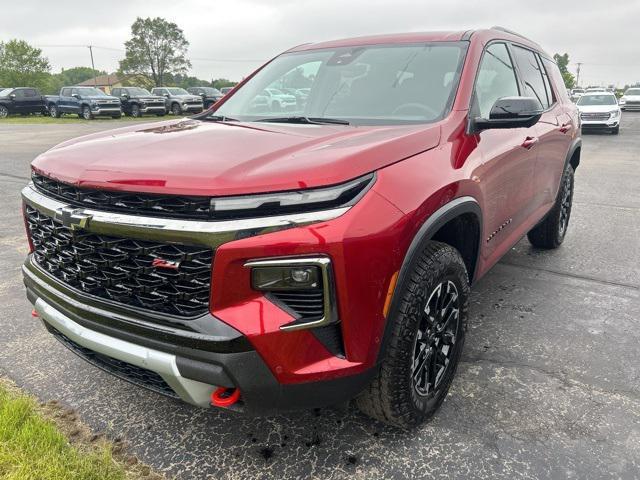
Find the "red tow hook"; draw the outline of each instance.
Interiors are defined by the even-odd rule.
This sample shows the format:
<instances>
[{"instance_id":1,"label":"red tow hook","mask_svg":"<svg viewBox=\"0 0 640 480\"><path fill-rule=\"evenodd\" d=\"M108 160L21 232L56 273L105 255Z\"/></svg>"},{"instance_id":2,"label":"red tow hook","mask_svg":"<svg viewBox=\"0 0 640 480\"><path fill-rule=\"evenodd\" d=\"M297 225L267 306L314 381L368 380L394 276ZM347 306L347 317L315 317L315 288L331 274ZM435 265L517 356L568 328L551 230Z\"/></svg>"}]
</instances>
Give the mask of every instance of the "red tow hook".
<instances>
[{"instance_id":1,"label":"red tow hook","mask_svg":"<svg viewBox=\"0 0 640 480\"><path fill-rule=\"evenodd\" d=\"M31 313L31 316L36 318L40 316L39 315L38 313L34 308Z\"/></svg>"},{"instance_id":2,"label":"red tow hook","mask_svg":"<svg viewBox=\"0 0 640 480\"><path fill-rule=\"evenodd\" d=\"M211 404L215 406L227 408L235 404L240 398L240 390L236 388L218 387L211 395Z\"/></svg>"}]
</instances>

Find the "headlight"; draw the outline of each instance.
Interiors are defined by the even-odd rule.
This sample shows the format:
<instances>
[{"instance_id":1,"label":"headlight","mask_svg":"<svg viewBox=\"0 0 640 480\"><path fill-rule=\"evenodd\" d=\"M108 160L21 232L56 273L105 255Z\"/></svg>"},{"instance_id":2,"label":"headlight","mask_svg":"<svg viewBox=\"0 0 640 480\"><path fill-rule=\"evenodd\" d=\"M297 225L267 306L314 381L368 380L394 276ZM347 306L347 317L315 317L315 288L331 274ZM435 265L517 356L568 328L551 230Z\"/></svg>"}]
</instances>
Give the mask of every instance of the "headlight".
<instances>
[{"instance_id":1,"label":"headlight","mask_svg":"<svg viewBox=\"0 0 640 480\"><path fill-rule=\"evenodd\" d=\"M625 97L621 98L619 101L619 104L626 104L626 99L623 98Z\"/></svg>"},{"instance_id":2,"label":"headlight","mask_svg":"<svg viewBox=\"0 0 640 480\"><path fill-rule=\"evenodd\" d=\"M373 183L375 179L375 174L369 174L351 181L334 186L294 191L252 195L212 198L211 203L211 208L214 218L218 219L229 218L251 218L278 215L290 213L300 213L337 208L353 205L359 200Z\"/></svg>"}]
</instances>

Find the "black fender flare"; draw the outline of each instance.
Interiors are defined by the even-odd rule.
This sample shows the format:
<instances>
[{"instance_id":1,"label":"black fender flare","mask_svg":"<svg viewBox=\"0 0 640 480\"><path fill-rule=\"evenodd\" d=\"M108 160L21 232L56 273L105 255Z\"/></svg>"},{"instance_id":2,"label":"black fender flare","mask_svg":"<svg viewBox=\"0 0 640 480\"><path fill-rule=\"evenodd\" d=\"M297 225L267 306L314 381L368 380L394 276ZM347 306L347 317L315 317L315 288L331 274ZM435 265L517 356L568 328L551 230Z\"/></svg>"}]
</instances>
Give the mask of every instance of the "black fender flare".
<instances>
[{"instance_id":1,"label":"black fender flare","mask_svg":"<svg viewBox=\"0 0 640 480\"><path fill-rule=\"evenodd\" d=\"M564 172L564 170L571 160L577 149L581 148L582 142L580 137L578 137L573 140L569 149L566 156L563 170ZM578 158L578 164L577 162L574 166L574 170L577 169L580 160Z\"/></svg>"},{"instance_id":2,"label":"black fender flare","mask_svg":"<svg viewBox=\"0 0 640 480\"><path fill-rule=\"evenodd\" d=\"M390 306L385 323L383 336L377 358L376 365L384 358L391 333L391 327L390 316L398 309L401 298L400 294L403 290L411 272L411 268L428 243L443 225L461 215L470 213L476 216L480 226L475 269L477 273L477 267L483 235L482 230L482 211L476 199L470 196L463 196L452 200L439 208L427 218L415 235L408 248L402 263L394 289ZM470 278L470 283L474 280Z\"/></svg>"}]
</instances>

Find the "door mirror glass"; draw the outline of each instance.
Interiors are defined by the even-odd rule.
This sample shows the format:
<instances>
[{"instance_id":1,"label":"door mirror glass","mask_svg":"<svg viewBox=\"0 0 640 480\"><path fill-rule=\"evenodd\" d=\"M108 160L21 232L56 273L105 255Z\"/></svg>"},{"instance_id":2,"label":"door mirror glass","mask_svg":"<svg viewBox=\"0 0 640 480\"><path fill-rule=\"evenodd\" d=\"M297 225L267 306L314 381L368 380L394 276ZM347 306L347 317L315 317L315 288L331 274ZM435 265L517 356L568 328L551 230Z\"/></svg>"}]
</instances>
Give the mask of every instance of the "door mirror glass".
<instances>
[{"instance_id":1,"label":"door mirror glass","mask_svg":"<svg viewBox=\"0 0 640 480\"><path fill-rule=\"evenodd\" d=\"M541 117L544 110L539 100L532 97L505 97L497 99L490 110L489 119L481 118L476 118L474 124L477 130L500 128L526 128L535 125Z\"/></svg>"}]
</instances>

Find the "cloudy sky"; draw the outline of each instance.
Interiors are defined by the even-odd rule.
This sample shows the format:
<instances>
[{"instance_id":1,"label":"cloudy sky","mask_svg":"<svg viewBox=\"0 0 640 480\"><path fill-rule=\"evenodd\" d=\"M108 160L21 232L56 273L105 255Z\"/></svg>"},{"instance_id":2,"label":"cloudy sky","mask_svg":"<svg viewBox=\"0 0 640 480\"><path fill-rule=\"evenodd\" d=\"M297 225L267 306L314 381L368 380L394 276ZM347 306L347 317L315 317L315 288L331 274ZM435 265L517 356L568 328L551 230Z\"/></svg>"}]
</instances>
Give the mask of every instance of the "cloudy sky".
<instances>
[{"instance_id":1,"label":"cloudy sky","mask_svg":"<svg viewBox=\"0 0 640 480\"><path fill-rule=\"evenodd\" d=\"M89 0L41 1L21 0L12 2L0 17L0 41L18 37L41 47L55 70L90 64L88 49L82 46L90 44L100 47L93 50L97 68L113 72L124 54L123 43L129 38L130 26L136 17L160 16L175 22L182 28L190 44L189 54L193 65L191 74L206 79L222 77L239 80L266 60L289 47L302 43L375 33L476 28L500 25L513 29L535 40L550 53L568 52L572 61L570 68L575 72L575 62L582 62L582 84L624 84L640 80L640 0L583 0L576 2L553 0L440 0L180 0L119 0L99 1Z\"/></svg>"}]
</instances>

